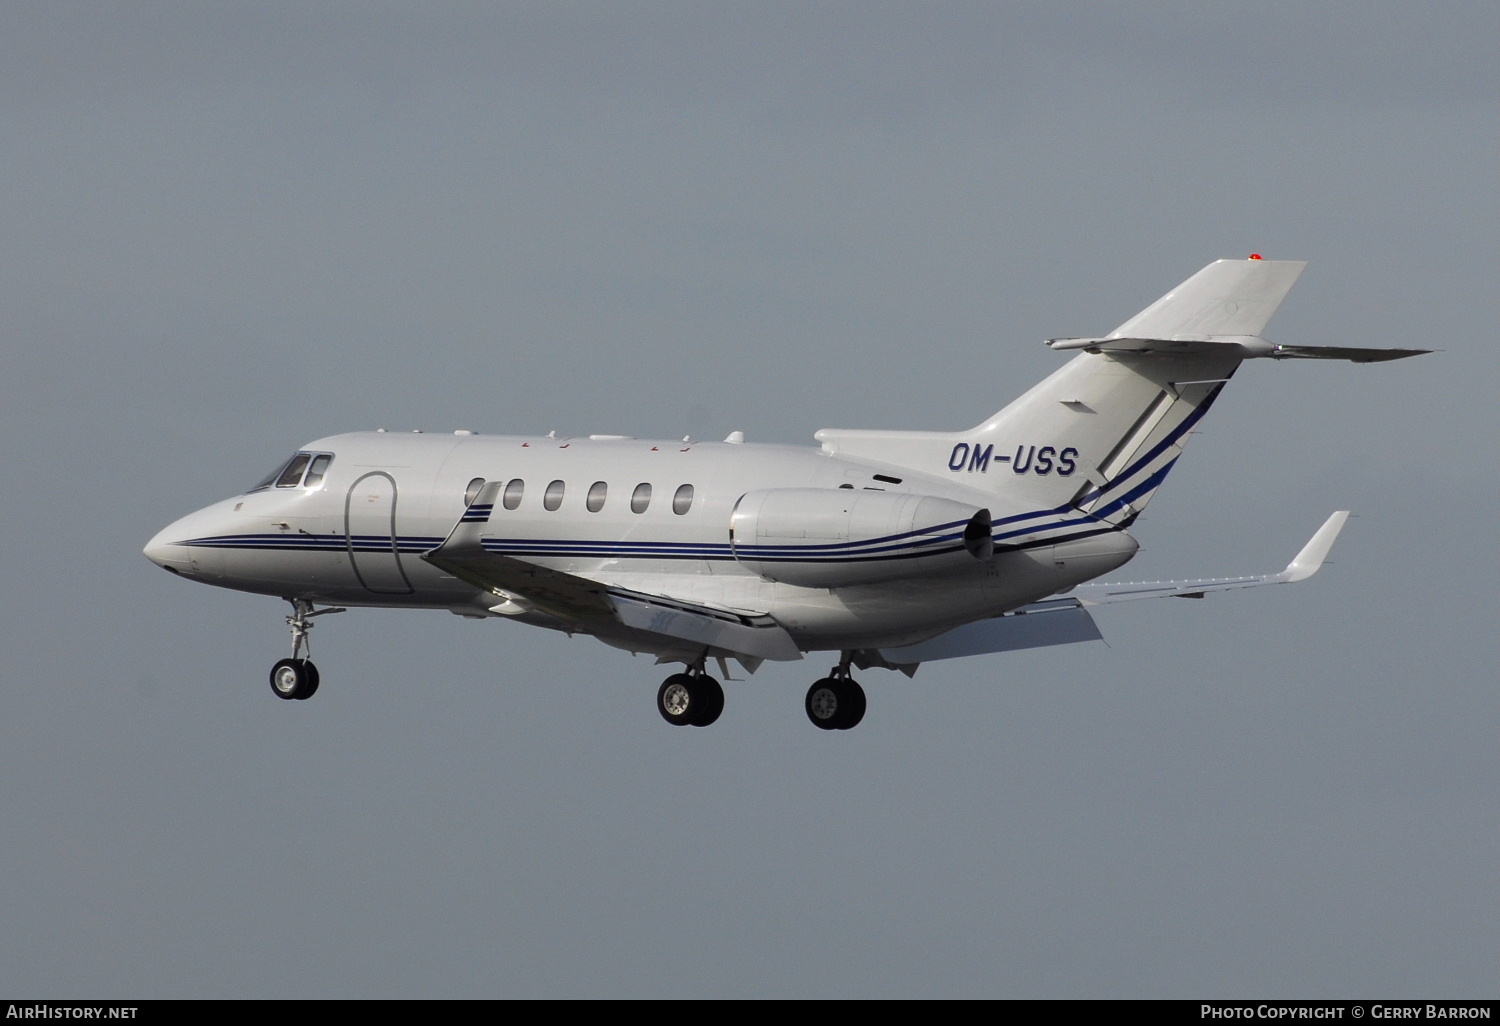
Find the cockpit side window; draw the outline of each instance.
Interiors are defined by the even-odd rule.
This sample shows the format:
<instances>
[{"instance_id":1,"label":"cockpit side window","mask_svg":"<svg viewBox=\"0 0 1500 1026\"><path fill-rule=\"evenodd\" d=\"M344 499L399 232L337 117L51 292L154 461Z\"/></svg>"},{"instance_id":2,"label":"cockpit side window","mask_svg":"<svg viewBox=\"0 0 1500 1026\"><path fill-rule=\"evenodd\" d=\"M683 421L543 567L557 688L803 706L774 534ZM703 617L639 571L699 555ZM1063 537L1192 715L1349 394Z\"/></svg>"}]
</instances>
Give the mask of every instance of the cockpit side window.
<instances>
[{"instance_id":1,"label":"cockpit side window","mask_svg":"<svg viewBox=\"0 0 1500 1026\"><path fill-rule=\"evenodd\" d=\"M324 453L298 452L248 491L255 492L273 488L295 488L299 486L310 488L320 487L334 456Z\"/></svg>"},{"instance_id":2,"label":"cockpit side window","mask_svg":"<svg viewBox=\"0 0 1500 1026\"><path fill-rule=\"evenodd\" d=\"M320 485L333 458L331 454L320 454L314 458L303 482L303 486L310 488Z\"/></svg>"},{"instance_id":3,"label":"cockpit side window","mask_svg":"<svg viewBox=\"0 0 1500 1026\"><path fill-rule=\"evenodd\" d=\"M275 483L276 488L291 488L299 485L304 471L311 459L311 455L307 453L298 453L287 466Z\"/></svg>"}]
</instances>

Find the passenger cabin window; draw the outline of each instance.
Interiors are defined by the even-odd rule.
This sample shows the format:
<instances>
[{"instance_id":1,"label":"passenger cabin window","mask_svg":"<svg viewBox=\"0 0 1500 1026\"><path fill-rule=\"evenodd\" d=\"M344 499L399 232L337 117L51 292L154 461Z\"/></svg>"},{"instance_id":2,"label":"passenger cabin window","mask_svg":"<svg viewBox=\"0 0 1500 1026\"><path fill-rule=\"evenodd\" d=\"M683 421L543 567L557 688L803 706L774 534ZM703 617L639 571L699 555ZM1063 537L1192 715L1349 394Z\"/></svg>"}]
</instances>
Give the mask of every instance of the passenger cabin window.
<instances>
[{"instance_id":1,"label":"passenger cabin window","mask_svg":"<svg viewBox=\"0 0 1500 1026\"><path fill-rule=\"evenodd\" d=\"M689 484L684 484L677 489L673 497L672 506L673 512L678 515L685 515L691 507L694 495L694 487Z\"/></svg>"},{"instance_id":2,"label":"passenger cabin window","mask_svg":"<svg viewBox=\"0 0 1500 1026\"><path fill-rule=\"evenodd\" d=\"M642 514L647 510L651 499L652 487L649 483L642 483L637 485L632 494L630 502L630 508L633 513Z\"/></svg>"},{"instance_id":3,"label":"passenger cabin window","mask_svg":"<svg viewBox=\"0 0 1500 1026\"><path fill-rule=\"evenodd\" d=\"M477 498L485 483L485 479L476 477L469 482L466 488L464 496L464 504L465 508L469 507Z\"/></svg>"},{"instance_id":4,"label":"passenger cabin window","mask_svg":"<svg viewBox=\"0 0 1500 1026\"><path fill-rule=\"evenodd\" d=\"M586 499L586 507L589 513L597 513L603 508L607 495L607 483L600 481L593 484L588 491Z\"/></svg>"},{"instance_id":5,"label":"passenger cabin window","mask_svg":"<svg viewBox=\"0 0 1500 1026\"><path fill-rule=\"evenodd\" d=\"M562 503L566 484L560 480L553 480L546 488L543 499L543 506L548 511L556 511Z\"/></svg>"},{"instance_id":6,"label":"passenger cabin window","mask_svg":"<svg viewBox=\"0 0 1500 1026\"><path fill-rule=\"evenodd\" d=\"M507 510L516 510L521 503L524 492L524 481L520 479L513 479L507 483L503 492L502 505Z\"/></svg>"}]
</instances>

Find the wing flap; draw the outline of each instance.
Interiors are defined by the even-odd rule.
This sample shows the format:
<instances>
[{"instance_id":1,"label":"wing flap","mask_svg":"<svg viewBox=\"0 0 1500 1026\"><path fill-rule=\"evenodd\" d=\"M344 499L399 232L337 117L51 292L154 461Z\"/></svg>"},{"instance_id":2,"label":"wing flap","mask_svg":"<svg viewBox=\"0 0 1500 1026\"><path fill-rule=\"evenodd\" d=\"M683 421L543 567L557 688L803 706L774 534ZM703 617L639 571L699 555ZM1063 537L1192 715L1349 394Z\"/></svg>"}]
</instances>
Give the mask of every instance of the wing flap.
<instances>
[{"instance_id":1,"label":"wing flap","mask_svg":"<svg viewBox=\"0 0 1500 1026\"><path fill-rule=\"evenodd\" d=\"M900 647L879 649L879 655L888 662L898 666L975 655L1101 640L1102 636L1089 613L1081 603L1070 597L1035 603L1004 615L963 625L927 641Z\"/></svg>"},{"instance_id":2,"label":"wing flap","mask_svg":"<svg viewBox=\"0 0 1500 1026\"><path fill-rule=\"evenodd\" d=\"M608 597L618 619L627 626L748 656L776 661L800 660L803 656L788 632L768 616L750 616L681 603L673 600L612 588Z\"/></svg>"}]
</instances>

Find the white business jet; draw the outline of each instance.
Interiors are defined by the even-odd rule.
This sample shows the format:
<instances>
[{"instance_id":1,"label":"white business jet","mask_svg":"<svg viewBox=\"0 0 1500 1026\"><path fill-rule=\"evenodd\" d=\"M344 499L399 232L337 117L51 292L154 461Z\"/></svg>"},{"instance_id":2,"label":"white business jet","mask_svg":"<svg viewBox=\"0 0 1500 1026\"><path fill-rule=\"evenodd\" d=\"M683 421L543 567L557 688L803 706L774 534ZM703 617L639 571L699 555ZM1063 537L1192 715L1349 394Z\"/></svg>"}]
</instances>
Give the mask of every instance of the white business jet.
<instances>
[{"instance_id":1,"label":"white business jet","mask_svg":"<svg viewBox=\"0 0 1500 1026\"><path fill-rule=\"evenodd\" d=\"M595 637L609 645L686 667L660 685L657 710L672 725L710 725L724 709L723 688L707 671L711 658L726 679L731 658L751 674L765 661L795 661L812 652L838 653L837 665L809 688L804 705L811 722L823 729L849 729L862 719L867 701L850 668L890 668L911 674L925 661L1100 639L1088 608L1119 600L1182 596L1303 580L1319 569L1348 513L1334 512L1283 571L1226 579L1130 584L1087 584L1126 563L1139 547L1129 532L1227 381L1245 358L1312 358L1374 362L1416 355L1427 350L1282 346L1264 340L1262 331L1306 264L1256 258L1215 261L1105 337L1049 340L1074 358L1014 402L970 430L949 433L826 429L815 434L822 448L745 443L739 431L716 443L591 435L586 438L361 432L312 441L252 489L177 520L151 540L144 554L174 574L221 587L281 597L291 604L292 655L271 669L271 688L280 699L307 699L318 689L319 673L304 651L314 618L352 606L444 609L469 618L495 617Z\"/></svg>"}]
</instances>

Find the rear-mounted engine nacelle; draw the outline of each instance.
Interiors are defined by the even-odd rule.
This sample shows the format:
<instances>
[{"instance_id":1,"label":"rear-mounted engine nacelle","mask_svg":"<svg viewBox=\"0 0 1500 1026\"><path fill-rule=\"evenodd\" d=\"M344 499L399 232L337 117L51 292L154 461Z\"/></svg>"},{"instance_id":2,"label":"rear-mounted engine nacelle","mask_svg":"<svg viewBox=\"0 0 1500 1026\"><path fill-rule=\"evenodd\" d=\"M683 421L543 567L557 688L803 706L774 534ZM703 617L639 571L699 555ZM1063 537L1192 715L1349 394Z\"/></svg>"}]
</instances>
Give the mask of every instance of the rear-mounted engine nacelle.
<instances>
[{"instance_id":1,"label":"rear-mounted engine nacelle","mask_svg":"<svg viewBox=\"0 0 1500 1026\"><path fill-rule=\"evenodd\" d=\"M989 559L993 551L990 510L946 499L922 495L840 489L794 488L753 491L740 498L731 518L731 546L738 562L767 580L809 587L835 587L892 580L954 569Z\"/></svg>"}]
</instances>

